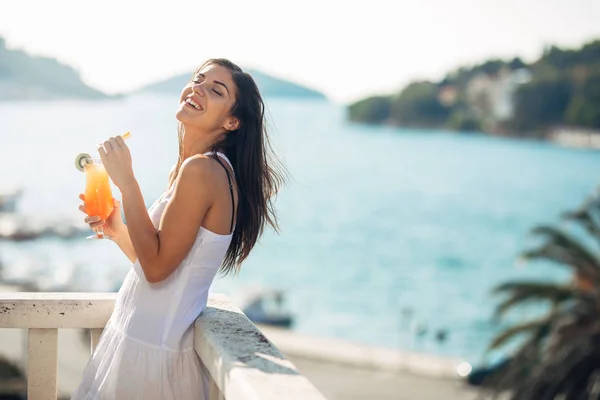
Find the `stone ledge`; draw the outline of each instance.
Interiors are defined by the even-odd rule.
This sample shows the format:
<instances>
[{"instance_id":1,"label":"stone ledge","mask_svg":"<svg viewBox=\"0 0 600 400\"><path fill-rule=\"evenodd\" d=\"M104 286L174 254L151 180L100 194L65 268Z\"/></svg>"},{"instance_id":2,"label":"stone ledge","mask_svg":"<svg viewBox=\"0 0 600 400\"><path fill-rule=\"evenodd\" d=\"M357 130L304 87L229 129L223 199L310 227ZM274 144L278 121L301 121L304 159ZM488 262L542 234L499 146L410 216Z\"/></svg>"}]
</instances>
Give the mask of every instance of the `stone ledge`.
<instances>
[{"instance_id":1,"label":"stone ledge","mask_svg":"<svg viewBox=\"0 0 600 400\"><path fill-rule=\"evenodd\" d=\"M116 297L116 293L101 293L43 292L13 292L11 293L0 293L0 327L7 328L104 328L113 310Z\"/></svg>"},{"instance_id":2,"label":"stone ledge","mask_svg":"<svg viewBox=\"0 0 600 400\"><path fill-rule=\"evenodd\" d=\"M225 295L213 294L209 300L207 308L195 322L195 337L196 349L223 396L228 400L265 399L281 399L324 400L325 398L263 334Z\"/></svg>"}]
</instances>

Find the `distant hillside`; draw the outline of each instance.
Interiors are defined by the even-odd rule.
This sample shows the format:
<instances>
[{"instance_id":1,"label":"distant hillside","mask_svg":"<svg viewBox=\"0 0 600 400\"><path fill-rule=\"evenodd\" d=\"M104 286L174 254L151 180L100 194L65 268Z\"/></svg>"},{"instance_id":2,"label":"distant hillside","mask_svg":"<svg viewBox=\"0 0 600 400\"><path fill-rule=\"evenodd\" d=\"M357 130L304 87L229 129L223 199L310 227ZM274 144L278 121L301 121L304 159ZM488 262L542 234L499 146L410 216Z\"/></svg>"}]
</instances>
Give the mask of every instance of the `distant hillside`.
<instances>
[{"instance_id":1,"label":"distant hillside","mask_svg":"<svg viewBox=\"0 0 600 400\"><path fill-rule=\"evenodd\" d=\"M7 50L4 38L0 37L0 100L42 99L85 98L95 99L108 97L107 95L84 84L81 80L78 73L73 68L63 64L52 58L32 56L21 50Z\"/></svg>"},{"instance_id":2,"label":"distant hillside","mask_svg":"<svg viewBox=\"0 0 600 400\"><path fill-rule=\"evenodd\" d=\"M322 99L326 99L326 96L322 93L288 81L276 78L256 70L246 70L255 80L261 92L262 96L267 97L286 97L299 98ZM148 85L134 93L170 93L175 94L180 92L182 88L186 85L190 78L191 73L186 73L172 78Z\"/></svg>"},{"instance_id":3,"label":"distant hillside","mask_svg":"<svg viewBox=\"0 0 600 400\"><path fill-rule=\"evenodd\" d=\"M510 60L490 60L472 67L464 67L450 73L442 80L436 82L428 81L412 82L399 93L362 99L348 107L349 120L365 123L418 127L437 127L465 131L481 131L496 134L526 136L545 136L558 127L568 126L590 129L600 129L600 40L595 40L574 49L564 49L553 46L546 48L538 60L528 64L517 58Z\"/></svg>"}]
</instances>

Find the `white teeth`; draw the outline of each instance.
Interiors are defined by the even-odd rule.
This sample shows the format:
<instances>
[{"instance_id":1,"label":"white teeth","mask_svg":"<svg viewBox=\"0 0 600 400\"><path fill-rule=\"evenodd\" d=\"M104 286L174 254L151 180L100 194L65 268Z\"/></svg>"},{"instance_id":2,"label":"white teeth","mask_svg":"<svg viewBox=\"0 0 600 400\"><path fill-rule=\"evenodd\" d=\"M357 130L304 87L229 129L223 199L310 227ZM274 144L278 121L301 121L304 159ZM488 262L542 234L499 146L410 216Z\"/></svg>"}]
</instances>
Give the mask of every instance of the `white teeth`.
<instances>
[{"instance_id":1,"label":"white teeth","mask_svg":"<svg viewBox=\"0 0 600 400\"><path fill-rule=\"evenodd\" d=\"M200 110L200 106L195 102L191 99L189 98L185 100L187 101L186 102L191 105L198 110Z\"/></svg>"}]
</instances>

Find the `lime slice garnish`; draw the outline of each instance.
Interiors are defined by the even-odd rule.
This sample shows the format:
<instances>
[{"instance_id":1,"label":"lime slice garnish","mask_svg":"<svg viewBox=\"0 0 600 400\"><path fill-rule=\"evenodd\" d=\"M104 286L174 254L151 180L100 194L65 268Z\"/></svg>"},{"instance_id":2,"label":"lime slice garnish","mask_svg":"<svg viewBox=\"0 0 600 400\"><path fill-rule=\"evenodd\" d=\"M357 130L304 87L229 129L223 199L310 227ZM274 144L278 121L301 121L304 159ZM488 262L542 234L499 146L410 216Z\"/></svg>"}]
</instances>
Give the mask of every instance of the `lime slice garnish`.
<instances>
[{"instance_id":1,"label":"lime slice garnish","mask_svg":"<svg viewBox=\"0 0 600 400\"><path fill-rule=\"evenodd\" d=\"M80 171L84 172L84 167L86 164L90 164L92 162L91 157L89 154L85 153L82 153L78 154L75 160L75 164L77 169Z\"/></svg>"}]
</instances>

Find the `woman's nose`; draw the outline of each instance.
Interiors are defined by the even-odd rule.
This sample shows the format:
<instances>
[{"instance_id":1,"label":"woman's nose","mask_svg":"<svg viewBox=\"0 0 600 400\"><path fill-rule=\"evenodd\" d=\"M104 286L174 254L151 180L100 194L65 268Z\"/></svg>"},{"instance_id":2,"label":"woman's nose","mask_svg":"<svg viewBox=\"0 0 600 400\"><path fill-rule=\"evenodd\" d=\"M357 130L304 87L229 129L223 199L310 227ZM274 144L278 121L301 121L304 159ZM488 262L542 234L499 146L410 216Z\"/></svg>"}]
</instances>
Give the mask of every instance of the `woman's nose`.
<instances>
[{"instance_id":1,"label":"woman's nose","mask_svg":"<svg viewBox=\"0 0 600 400\"><path fill-rule=\"evenodd\" d=\"M204 97L205 93L204 94L204 89L201 83L197 84L194 84L192 87L192 91L197 94L203 97Z\"/></svg>"}]
</instances>

